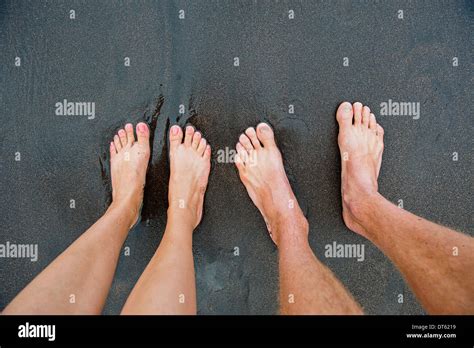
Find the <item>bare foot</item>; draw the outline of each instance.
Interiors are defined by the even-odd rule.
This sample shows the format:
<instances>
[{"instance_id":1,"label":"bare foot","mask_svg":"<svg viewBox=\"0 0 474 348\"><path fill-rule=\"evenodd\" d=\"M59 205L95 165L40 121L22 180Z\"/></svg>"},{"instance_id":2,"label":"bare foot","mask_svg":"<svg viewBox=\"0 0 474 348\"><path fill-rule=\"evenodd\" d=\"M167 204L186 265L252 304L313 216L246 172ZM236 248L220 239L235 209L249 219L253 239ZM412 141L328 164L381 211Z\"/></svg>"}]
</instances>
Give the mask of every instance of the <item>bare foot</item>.
<instances>
[{"instance_id":1,"label":"bare foot","mask_svg":"<svg viewBox=\"0 0 474 348\"><path fill-rule=\"evenodd\" d=\"M250 197L261 213L267 225L268 230L273 241L278 246L283 236L279 235L279 227L281 223L288 222L294 224L302 223L307 226L307 221L303 215L287 178L280 152L276 145L273 131L270 126L265 123L260 123L256 130L252 127L248 128L240 137L236 147L238 153L235 157L235 161L241 179ZM303 237L307 239L307 228L298 230L306 233Z\"/></svg>"},{"instance_id":2,"label":"bare foot","mask_svg":"<svg viewBox=\"0 0 474 348\"><path fill-rule=\"evenodd\" d=\"M339 133L338 140L341 156L341 189L344 221L348 228L362 235L367 236L360 222L360 216L368 200L373 199L378 193L377 179L380 171L383 149L383 128L377 124L375 116L368 107L357 102L352 105L345 101L338 108L336 115L339 126Z\"/></svg>"},{"instance_id":3,"label":"bare foot","mask_svg":"<svg viewBox=\"0 0 474 348\"><path fill-rule=\"evenodd\" d=\"M210 169L211 148L203 137L200 132L194 130L192 126L186 127L183 143L183 133L182 128L176 125L171 127L170 132L170 171L169 194L169 207L168 214L177 214L180 220L185 220L191 224L193 229L198 225L201 220L205 190L207 186Z\"/></svg>"},{"instance_id":4,"label":"bare foot","mask_svg":"<svg viewBox=\"0 0 474 348\"><path fill-rule=\"evenodd\" d=\"M140 208L142 203L147 167L150 155L149 138L149 131L148 126L144 123L138 123L136 127L137 139L135 141L133 125L129 123L114 136L114 140L110 144L111 168L113 205L118 206L126 206L132 217L130 228L137 221Z\"/></svg>"}]
</instances>

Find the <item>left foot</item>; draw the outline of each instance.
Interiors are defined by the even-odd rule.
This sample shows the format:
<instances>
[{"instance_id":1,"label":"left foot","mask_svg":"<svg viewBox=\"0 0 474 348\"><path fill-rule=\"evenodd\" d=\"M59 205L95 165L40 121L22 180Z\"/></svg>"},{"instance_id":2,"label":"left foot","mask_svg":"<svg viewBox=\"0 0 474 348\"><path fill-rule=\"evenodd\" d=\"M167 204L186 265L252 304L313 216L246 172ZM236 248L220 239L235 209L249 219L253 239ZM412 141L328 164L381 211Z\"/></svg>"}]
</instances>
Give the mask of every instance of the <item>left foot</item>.
<instances>
[{"instance_id":1,"label":"left foot","mask_svg":"<svg viewBox=\"0 0 474 348\"><path fill-rule=\"evenodd\" d=\"M126 124L125 129L120 129L110 144L111 167L112 187L112 205L117 206L124 207L131 212L132 222L130 227L134 225L138 219L139 211L142 203L147 167L150 155L149 138L149 130L147 125L141 122L136 125L137 140L135 139L133 125L131 124Z\"/></svg>"},{"instance_id":2,"label":"left foot","mask_svg":"<svg viewBox=\"0 0 474 348\"><path fill-rule=\"evenodd\" d=\"M366 237L365 231L361 223L361 217L366 209L368 202L373 201L378 194L378 185L377 181L380 170L384 145L383 141L384 129L377 124L375 116L368 107L358 102L352 104L345 102L338 107L336 115L339 126L338 142L341 155L341 186L343 213L343 218L348 228Z\"/></svg>"}]
</instances>

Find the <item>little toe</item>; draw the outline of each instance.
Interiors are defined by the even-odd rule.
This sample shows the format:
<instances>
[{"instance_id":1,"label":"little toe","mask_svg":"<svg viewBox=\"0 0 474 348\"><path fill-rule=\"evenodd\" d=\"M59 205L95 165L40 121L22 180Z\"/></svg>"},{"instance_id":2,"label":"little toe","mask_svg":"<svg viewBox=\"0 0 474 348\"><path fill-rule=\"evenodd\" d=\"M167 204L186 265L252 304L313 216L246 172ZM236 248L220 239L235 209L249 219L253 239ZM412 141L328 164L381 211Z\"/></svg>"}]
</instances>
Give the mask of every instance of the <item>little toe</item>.
<instances>
[{"instance_id":1,"label":"little toe","mask_svg":"<svg viewBox=\"0 0 474 348\"><path fill-rule=\"evenodd\" d=\"M244 147L239 143L237 143L236 147L237 153L239 157L239 158L243 165L247 162L248 156L248 154Z\"/></svg>"},{"instance_id":2,"label":"little toe","mask_svg":"<svg viewBox=\"0 0 474 348\"><path fill-rule=\"evenodd\" d=\"M207 160L210 160L211 156L211 149L210 145L206 145L206 148L204 152L203 158Z\"/></svg>"},{"instance_id":3,"label":"little toe","mask_svg":"<svg viewBox=\"0 0 474 348\"><path fill-rule=\"evenodd\" d=\"M376 119L374 114L372 113L370 114L369 125L369 129L374 130L372 131L376 131L377 127Z\"/></svg>"},{"instance_id":4,"label":"little toe","mask_svg":"<svg viewBox=\"0 0 474 348\"><path fill-rule=\"evenodd\" d=\"M121 140L120 139L118 135L115 135L114 138L114 144L117 152L119 152L122 148Z\"/></svg>"},{"instance_id":5,"label":"little toe","mask_svg":"<svg viewBox=\"0 0 474 348\"><path fill-rule=\"evenodd\" d=\"M234 162L240 173L245 167L243 161L238 153L234 155Z\"/></svg>"},{"instance_id":6,"label":"little toe","mask_svg":"<svg viewBox=\"0 0 474 348\"><path fill-rule=\"evenodd\" d=\"M115 147L113 140L110 144L109 148L110 152L111 159L112 158L114 158L117 153L116 149L115 148Z\"/></svg>"},{"instance_id":7,"label":"little toe","mask_svg":"<svg viewBox=\"0 0 474 348\"><path fill-rule=\"evenodd\" d=\"M377 135L379 139L379 140L383 140L384 133L384 129L378 124L377 125Z\"/></svg>"}]
</instances>

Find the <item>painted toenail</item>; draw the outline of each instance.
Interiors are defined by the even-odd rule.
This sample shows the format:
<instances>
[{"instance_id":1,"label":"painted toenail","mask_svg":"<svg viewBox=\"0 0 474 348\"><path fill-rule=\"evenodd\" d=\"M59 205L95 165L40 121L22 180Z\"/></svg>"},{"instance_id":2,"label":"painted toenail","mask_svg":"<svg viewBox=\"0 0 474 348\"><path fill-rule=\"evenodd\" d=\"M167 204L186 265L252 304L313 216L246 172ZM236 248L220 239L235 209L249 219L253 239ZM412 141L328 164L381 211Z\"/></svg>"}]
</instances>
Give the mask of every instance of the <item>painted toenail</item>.
<instances>
[{"instance_id":1,"label":"painted toenail","mask_svg":"<svg viewBox=\"0 0 474 348\"><path fill-rule=\"evenodd\" d=\"M177 135L179 132L179 127L175 125L171 127L171 131L172 135Z\"/></svg>"}]
</instances>

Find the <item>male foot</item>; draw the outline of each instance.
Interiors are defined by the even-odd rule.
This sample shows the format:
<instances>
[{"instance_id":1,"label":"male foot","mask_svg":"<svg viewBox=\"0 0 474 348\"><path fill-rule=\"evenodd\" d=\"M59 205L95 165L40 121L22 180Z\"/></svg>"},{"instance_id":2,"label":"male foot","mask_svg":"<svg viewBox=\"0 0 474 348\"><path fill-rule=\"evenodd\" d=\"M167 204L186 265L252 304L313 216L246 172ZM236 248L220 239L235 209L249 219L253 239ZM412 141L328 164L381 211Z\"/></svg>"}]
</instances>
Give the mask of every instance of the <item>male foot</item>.
<instances>
[{"instance_id":1,"label":"male foot","mask_svg":"<svg viewBox=\"0 0 474 348\"><path fill-rule=\"evenodd\" d=\"M341 155L341 186L343 213L343 218L348 228L362 235L367 237L361 221L368 202L378 195L378 188L377 179L380 171L383 149L383 128L377 124L375 116L368 107L357 102L353 105L344 101L338 108L336 115L339 126L338 142Z\"/></svg>"},{"instance_id":2,"label":"male foot","mask_svg":"<svg viewBox=\"0 0 474 348\"><path fill-rule=\"evenodd\" d=\"M169 208L168 212L169 216L175 214L179 215L179 219L191 224L193 230L201 221L205 190L207 186L210 169L211 148L201 134L191 126L186 127L183 142L183 131L180 126L175 125L170 128L170 170L169 193Z\"/></svg>"},{"instance_id":3,"label":"male foot","mask_svg":"<svg viewBox=\"0 0 474 348\"><path fill-rule=\"evenodd\" d=\"M150 155L149 138L149 131L148 126L144 123L138 123L136 127L137 139L135 139L133 125L129 123L125 125L125 129L120 129L110 144L111 167L112 189L112 205L124 208L131 213L131 223L130 228L138 219L138 215L142 203L147 167Z\"/></svg>"},{"instance_id":4,"label":"male foot","mask_svg":"<svg viewBox=\"0 0 474 348\"><path fill-rule=\"evenodd\" d=\"M241 179L250 197L261 213L265 221L272 240L278 246L282 239L287 236L280 235L279 230L280 225L284 223L301 224L307 227L307 222L300 209L285 172L281 154L276 144L273 131L267 123L260 123L256 130L252 127L248 128L240 137L236 147L237 153L235 161ZM307 238L308 227L297 230L302 231L307 235L297 237Z\"/></svg>"}]
</instances>

